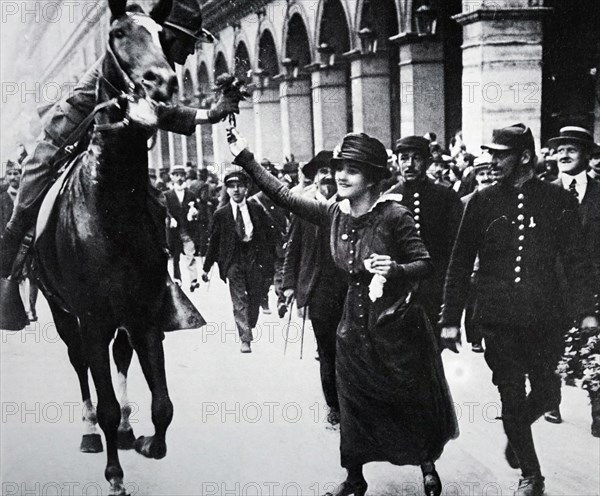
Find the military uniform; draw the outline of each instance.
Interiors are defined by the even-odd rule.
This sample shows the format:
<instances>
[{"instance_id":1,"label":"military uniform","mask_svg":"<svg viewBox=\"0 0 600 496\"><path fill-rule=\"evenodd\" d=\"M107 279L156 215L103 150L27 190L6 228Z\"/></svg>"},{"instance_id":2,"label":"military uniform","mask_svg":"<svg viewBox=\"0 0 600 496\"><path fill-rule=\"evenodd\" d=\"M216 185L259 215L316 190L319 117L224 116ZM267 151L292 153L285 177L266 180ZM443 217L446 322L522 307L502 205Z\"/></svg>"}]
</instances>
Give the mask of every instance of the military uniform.
<instances>
[{"instance_id":1,"label":"military uniform","mask_svg":"<svg viewBox=\"0 0 600 496\"><path fill-rule=\"evenodd\" d=\"M425 178L419 181L411 181L393 188L387 193L402 193L403 197L401 203L413 213L416 227L431 257L434 267L434 271L432 275L421 283L420 293L423 305L432 324L436 324L439 319L443 295L444 281L456 234L460 223L463 207L459 197L454 191L446 187L436 184L430 178Z\"/></svg>"},{"instance_id":2,"label":"military uniform","mask_svg":"<svg viewBox=\"0 0 600 496\"><path fill-rule=\"evenodd\" d=\"M498 387L502 402L502 417L509 442L517 454L524 476L541 474L532 439L530 424L555 404L560 391L560 381L555 371L563 346L562 332L573 319L594 314L593 268L585 250L575 197L562 189L533 177L519 188L501 183L476 192L466 207L448 270L445 289L442 325L459 327L469 288L469 282L475 259L479 253L479 267L474 321L486 339L485 358L493 373L493 381ZM569 296L572 301L571 312L565 307L561 289L557 260L562 262L569 285ZM526 374L530 379L531 391L526 396L525 383Z\"/></svg>"}]
</instances>

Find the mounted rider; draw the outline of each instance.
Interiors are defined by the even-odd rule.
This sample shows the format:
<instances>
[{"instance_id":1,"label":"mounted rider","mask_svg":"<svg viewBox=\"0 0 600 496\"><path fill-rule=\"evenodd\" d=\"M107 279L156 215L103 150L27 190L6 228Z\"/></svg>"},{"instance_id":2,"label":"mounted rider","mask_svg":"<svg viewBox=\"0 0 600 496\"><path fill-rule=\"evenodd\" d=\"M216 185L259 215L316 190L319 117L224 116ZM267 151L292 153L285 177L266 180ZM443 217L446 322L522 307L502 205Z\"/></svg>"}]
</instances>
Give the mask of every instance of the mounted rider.
<instances>
[{"instance_id":1,"label":"mounted rider","mask_svg":"<svg viewBox=\"0 0 600 496\"><path fill-rule=\"evenodd\" d=\"M34 226L44 195L55 180L59 170L69 156L68 150L85 132L81 125L93 112L96 105L96 88L103 60L103 56L85 74L74 89L72 96L60 101L41 113L43 130L34 152L24 163L20 189L12 216L0 239L0 278L5 279L10 277L21 244L28 231ZM197 0L173 0L170 11L164 12L171 2L163 0L156 5L149 17L138 9L127 13L150 31L155 41L160 44L170 64L184 64L188 56L194 53L197 42L212 42L212 35L202 28L202 16ZM233 113L238 113L239 93L224 91L214 106L209 110L158 103L158 127L163 130L192 136L198 124L217 123ZM14 329L13 310L5 298L5 289L15 285L3 279L0 306L4 310L0 316L0 328ZM148 202L154 217L164 224L165 209L156 202Z\"/></svg>"}]
</instances>

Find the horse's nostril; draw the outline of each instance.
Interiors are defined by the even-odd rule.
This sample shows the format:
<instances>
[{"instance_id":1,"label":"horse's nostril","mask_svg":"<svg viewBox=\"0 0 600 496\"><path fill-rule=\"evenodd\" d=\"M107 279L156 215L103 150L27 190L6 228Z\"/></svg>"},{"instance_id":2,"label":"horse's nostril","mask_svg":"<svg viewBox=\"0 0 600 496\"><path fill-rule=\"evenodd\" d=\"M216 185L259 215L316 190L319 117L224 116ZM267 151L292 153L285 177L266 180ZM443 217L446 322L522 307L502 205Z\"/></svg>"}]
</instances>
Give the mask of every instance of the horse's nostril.
<instances>
[{"instance_id":1,"label":"horse's nostril","mask_svg":"<svg viewBox=\"0 0 600 496\"><path fill-rule=\"evenodd\" d=\"M144 80L149 81L155 81L158 79L158 75L154 72L150 70L149 70L145 72L143 76Z\"/></svg>"}]
</instances>

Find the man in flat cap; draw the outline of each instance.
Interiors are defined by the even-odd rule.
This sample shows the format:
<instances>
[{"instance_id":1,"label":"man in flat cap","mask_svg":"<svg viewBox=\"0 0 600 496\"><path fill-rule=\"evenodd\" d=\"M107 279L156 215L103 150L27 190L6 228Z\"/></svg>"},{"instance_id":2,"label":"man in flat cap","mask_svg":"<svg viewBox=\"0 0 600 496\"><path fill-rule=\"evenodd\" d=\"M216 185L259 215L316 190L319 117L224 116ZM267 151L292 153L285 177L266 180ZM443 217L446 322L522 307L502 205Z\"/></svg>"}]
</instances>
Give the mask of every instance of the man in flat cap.
<instances>
[{"instance_id":1,"label":"man in flat cap","mask_svg":"<svg viewBox=\"0 0 600 496\"><path fill-rule=\"evenodd\" d=\"M592 259L596 275L594 290L596 301L596 314L600 314L600 184L588 176L587 172L590 158L596 146L591 133L586 129L574 125L561 128L559 136L549 139L548 146L555 151L555 155L560 173L558 178L554 183L568 191L576 198L579 204L579 214L583 227L584 237L588 255ZM560 423L562 419L558 402L554 408L545 414L545 419L552 423ZM593 402L595 395L591 394ZM581 370L585 370L583 364Z\"/></svg>"},{"instance_id":2,"label":"man in flat cap","mask_svg":"<svg viewBox=\"0 0 600 496\"><path fill-rule=\"evenodd\" d=\"M96 89L103 62L102 56L80 80L69 97L43 110L42 125L43 130L34 153L25 160L20 190L12 217L4 232L0 246L0 277L7 278L12 270L12 266L24 236L34 224L45 193L56 177L56 173L69 154L60 148L74 143L65 143L80 125L92 112L96 104ZM202 17L197 0L163 0L155 6L149 17L138 10L127 13L140 24L146 27L161 46L170 64L183 64L188 56L194 52L196 44L200 41L207 41L208 35L202 28ZM238 112L239 99L232 94L223 95L214 107L208 110L162 104L158 104L158 125L160 129L187 135L193 134L197 124L218 122L231 113ZM165 209L156 202L149 202L149 208L157 219L156 225L164 225ZM6 312L0 315L0 328L6 328L11 324L6 323L2 317Z\"/></svg>"},{"instance_id":3,"label":"man in flat cap","mask_svg":"<svg viewBox=\"0 0 600 496\"><path fill-rule=\"evenodd\" d=\"M210 270L215 261L218 265L221 279L228 282L233 306L234 317L241 342L240 352L251 353L252 329L257 325L261 299L261 283L266 265L273 257L272 245L266 238L269 228L266 216L262 208L255 203L246 200L250 178L242 169L228 172L223 179L229 200L227 204L216 210L213 219L208 248L203 267L202 280L208 283Z\"/></svg>"},{"instance_id":4,"label":"man in flat cap","mask_svg":"<svg viewBox=\"0 0 600 496\"><path fill-rule=\"evenodd\" d=\"M327 420L331 425L339 424L339 404L337 392L335 372L336 331L342 315L348 284L345 275L335 266L330 249L330 232L322 227L308 222L296 216L292 216L285 253L283 285L286 297L290 301L296 297L298 308L307 306L317 343L321 382L326 403L329 409ZM303 176L312 180L315 188L308 191L304 195L325 203L330 202L338 190L331 164L333 151L321 151L302 167Z\"/></svg>"},{"instance_id":5,"label":"man in flat cap","mask_svg":"<svg viewBox=\"0 0 600 496\"><path fill-rule=\"evenodd\" d=\"M492 380L499 390L502 406L502 422L509 441L504 454L511 467L521 469L522 474L515 496L542 496L545 485L533 441L531 424L556 403L560 390L560 380L555 371L564 346L563 330L575 319L582 328L598 326L598 321L594 315L593 268L586 254L575 197L560 187L538 179L534 174L535 149L532 131L522 123L504 128L494 130L492 143L482 146L492 154L492 165L501 175L498 183L475 193L466 207L453 251L446 279L442 320L442 341L445 346L456 352L460 337L459 327L475 259L479 255L479 269L476 293L477 307L473 317L486 341L485 359L493 374ZM562 262L567 277L571 306L565 307L561 291L557 260ZM526 393L526 377L530 382L530 393Z\"/></svg>"},{"instance_id":6,"label":"man in flat cap","mask_svg":"<svg viewBox=\"0 0 600 496\"><path fill-rule=\"evenodd\" d=\"M417 228L430 255L434 266L434 274L422 282L420 290L425 310L433 326L437 325L441 308L445 275L454 241L461 217L463 208L459 196L451 189L435 183L425 174L431 159L431 145L427 139L421 136L408 136L396 141L395 151L404 183L394 187L386 193L401 193L403 197L401 203L413 213Z\"/></svg>"}]
</instances>

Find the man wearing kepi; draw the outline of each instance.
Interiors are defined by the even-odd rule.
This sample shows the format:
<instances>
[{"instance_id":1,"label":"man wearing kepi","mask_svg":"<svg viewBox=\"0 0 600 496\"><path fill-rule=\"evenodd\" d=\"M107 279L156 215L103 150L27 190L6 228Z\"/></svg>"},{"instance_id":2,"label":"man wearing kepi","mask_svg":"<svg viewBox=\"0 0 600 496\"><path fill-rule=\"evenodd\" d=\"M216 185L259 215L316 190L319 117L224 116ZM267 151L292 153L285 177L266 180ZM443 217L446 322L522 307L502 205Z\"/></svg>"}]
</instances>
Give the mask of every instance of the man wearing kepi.
<instances>
[{"instance_id":1,"label":"man wearing kepi","mask_svg":"<svg viewBox=\"0 0 600 496\"><path fill-rule=\"evenodd\" d=\"M22 240L29 229L33 226L46 191L54 181L58 170L68 155L64 146L73 144L70 140L78 140L78 126L92 113L96 103L96 87L103 61L101 57L81 79L70 97L60 101L42 114L43 131L33 154L24 162L21 186L12 217L5 230L0 247L0 277L5 278L9 276ZM209 41L210 34L202 29L202 17L197 0L174 0L170 13L160 12L160 5L148 16L139 12L130 12L129 15L146 28L161 46L171 65L185 63L186 58L195 51L196 42ZM193 133L197 124L218 122L234 112L239 112L237 96L227 92L210 111L162 104L158 105L158 127L164 130L189 135ZM153 210L158 225L164 224L165 212L156 202L149 202L149 208ZM5 318L1 317L0 327L6 328Z\"/></svg>"},{"instance_id":2,"label":"man wearing kepi","mask_svg":"<svg viewBox=\"0 0 600 496\"><path fill-rule=\"evenodd\" d=\"M498 183L475 193L466 208L453 251L446 279L442 320L442 340L449 349L456 352L460 337L459 327L475 258L479 254L479 268L476 294L477 308L473 317L486 340L485 359L493 373L492 380L499 390L502 404L502 419L508 442L505 454L509 464L523 472L515 496L541 496L544 491L544 480L533 442L531 424L556 403L560 390L560 381L555 372L564 344L563 331L575 319L585 328L599 325L594 315L593 269L584 246L576 199L568 192L557 186L540 180L534 175L535 147L531 130L522 123L493 131L492 143L482 146L492 154L492 168L501 171ZM568 310L563 303L557 267L558 259L565 268L572 305ZM526 394L526 375L530 383L530 393Z\"/></svg>"},{"instance_id":3,"label":"man wearing kepi","mask_svg":"<svg viewBox=\"0 0 600 496\"><path fill-rule=\"evenodd\" d=\"M435 183L425 175L431 159L429 140L421 136L407 136L397 141L395 148L404 183L391 189L387 193L402 193L403 197L401 203L413 213L416 226L431 257L434 267L434 273L421 283L420 293L423 306L431 323L435 326L438 322L442 301L445 276L456 234L460 221L463 208L459 197L452 189Z\"/></svg>"}]
</instances>

